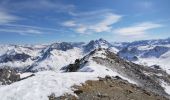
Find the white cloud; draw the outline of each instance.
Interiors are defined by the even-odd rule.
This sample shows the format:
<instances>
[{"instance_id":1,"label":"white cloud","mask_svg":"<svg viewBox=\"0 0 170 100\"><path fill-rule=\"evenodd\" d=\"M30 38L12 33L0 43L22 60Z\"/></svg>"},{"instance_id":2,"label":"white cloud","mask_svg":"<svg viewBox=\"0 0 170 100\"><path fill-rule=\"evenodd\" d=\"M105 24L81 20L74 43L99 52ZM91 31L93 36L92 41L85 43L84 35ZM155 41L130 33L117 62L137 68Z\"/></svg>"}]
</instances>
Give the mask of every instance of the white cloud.
<instances>
[{"instance_id":1,"label":"white cloud","mask_svg":"<svg viewBox=\"0 0 170 100\"><path fill-rule=\"evenodd\" d=\"M44 31L42 30L47 31L51 31L58 32L62 31L66 32L66 30L59 29L51 28L44 27L34 26L27 25L17 24L4 24L2 25L8 27L12 28L16 28L25 29L31 29L40 30Z\"/></svg>"},{"instance_id":2,"label":"white cloud","mask_svg":"<svg viewBox=\"0 0 170 100\"><path fill-rule=\"evenodd\" d=\"M144 36L148 30L149 30L153 29L158 28L163 26L160 24L149 22L144 22L142 23L137 24L127 27L125 27L113 30L113 32L119 35L124 36L136 36L134 37L139 36Z\"/></svg>"},{"instance_id":3,"label":"white cloud","mask_svg":"<svg viewBox=\"0 0 170 100\"><path fill-rule=\"evenodd\" d=\"M72 11L68 13L71 15L77 17L91 16L101 15L103 12L103 14L113 11L110 9L104 9L95 11L81 12L74 12Z\"/></svg>"},{"instance_id":4,"label":"white cloud","mask_svg":"<svg viewBox=\"0 0 170 100\"><path fill-rule=\"evenodd\" d=\"M86 26L80 26L74 30L77 32L80 33L84 34L82 33L84 33L88 30Z\"/></svg>"},{"instance_id":5,"label":"white cloud","mask_svg":"<svg viewBox=\"0 0 170 100\"><path fill-rule=\"evenodd\" d=\"M22 35L39 35L44 33L39 30L31 29L11 29L5 28L7 29L0 29L0 32L5 32L12 33L16 33Z\"/></svg>"},{"instance_id":6,"label":"white cloud","mask_svg":"<svg viewBox=\"0 0 170 100\"><path fill-rule=\"evenodd\" d=\"M60 33L65 32L65 33L69 31L63 29L59 29L50 28L42 27L32 26L26 25L12 24L5 24L1 25L0 23L0 26L4 27L0 29L0 32L6 33L4 32L9 33L14 33L22 35L38 35L47 34L56 33Z\"/></svg>"},{"instance_id":7,"label":"white cloud","mask_svg":"<svg viewBox=\"0 0 170 100\"><path fill-rule=\"evenodd\" d=\"M103 12L102 10L102 13L97 12L93 12L98 15L93 15L93 14L91 11L90 14L92 15L88 16L87 15L88 15L87 12L85 14L81 13L80 16L85 15L86 15L87 16L82 17L81 18L68 21L65 22L61 25L65 25L64 26L72 28L75 32L85 34L98 33L103 32L107 32L111 31L112 27L112 25L120 21L120 20L122 16L120 15L115 14L110 12ZM78 16L78 14L75 15Z\"/></svg>"},{"instance_id":8,"label":"white cloud","mask_svg":"<svg viewBox=\"0 0 170 100\"><path fill-rule=\"evenodd\" d=\"M76 26L75 22L73 21L67 21L63 23L63 26L71 27Z\"/></svg>"},{"instance_id":9,"label":"white cloud","mask_svg":"<svg viewBox=\"0 0 170 100\"><path fill-rule=\"evenodd\" d=\"M0 11L0 24L4 24L14 22L19 19L17 18L19 17L14 16L4 12Z\"/></svg>"},{"instance_id":10,"label":"white cloud","mask_svg":"<svg viewBox=\"0 0 170 100\"><path fill-rule=\"evenodd\" d=\"M0 3L0 7L3 8L8 9L10 11L25 11L29 10L36 11L42 11L40 10L46 11L51 10L49 11L62 12L68 12L74 9L75 7L74 5L70 4L66 4L61 1L57 0L16 0L14 3L13 0L1 0Z\"/></svg>"},{"instance_id":11,"label":"white cloud","mask_svg":"<svg viewBox=\"0 0 170 100\"><path fill-rule=\"evenodd\" d=\"M101 22L97 23L96 24L89 27L89 29L95 30L93 31L95 32L100 32L111 31L112 27L111 25L119 21L121 17L122 16L118 15L115 14L110 13L105 16L105 19L101 20Z\"/></svg>"}]
</instances>

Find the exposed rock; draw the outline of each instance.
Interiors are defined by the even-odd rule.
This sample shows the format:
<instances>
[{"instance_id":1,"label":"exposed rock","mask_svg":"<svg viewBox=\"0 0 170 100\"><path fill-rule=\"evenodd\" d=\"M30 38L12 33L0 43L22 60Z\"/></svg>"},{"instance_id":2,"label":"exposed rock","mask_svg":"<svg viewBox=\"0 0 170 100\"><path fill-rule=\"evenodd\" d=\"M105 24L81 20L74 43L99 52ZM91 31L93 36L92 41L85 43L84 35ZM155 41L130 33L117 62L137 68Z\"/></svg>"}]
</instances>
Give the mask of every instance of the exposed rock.
<instances>
[{"instance_id":1,"label":"exposed rock","mask_svg":"<svg viewBox=\"0 0 170 100\"><path fill-rule=\"evenodd\" d=\"M15 70L7 68L2 68L4 69L0 69L0 81L2 85L11 84L12 83L20 80L20 76Z\"/></svg>"},{"instance_id":2,"label":"exposed rock","mask_svg":"<svg viewBox=\"0 0 170 100\"><path fill-rule=\"evenodd\" d=\"M57 100L57 96L56 98L54 93L52 93L49 97L48 95L49 100Z\"/></svg>"},{"instance_id":3,"label":"exposed rock","mask_svg":"<svg viewBox=\"0 0 170 100\"><path fill-rule=\"evenodd\" d=\"M65 94L62 96L58 97L57 98L53 92L49 97L48 95L49 100L79 100L74 96L69 94Z\"/></svg>"},{"instance_id":4,"label":"exposed rock","mask_svg":"<svg viewBox=\"0 0 170 100\"><path fill-rule=\"evenodd\" d=\"M159 70L154 69L149 67L136 64L127 61L122 59L117 55L112 52L111 53L108 49L104 49L100 48L91 52L87 55L81 59L77 61L75 61L75 63L70 65L66 67L65 66L66 71L70 72L74 72L82 68L83 68L84 64L85 66L87 62L92 61L96 62L97 64L105 66L114 71L120 74L121 75L119 76L113 77L113 78L117 80L121 80L121 77L120 76L124 76L125 77L137 84L141 87L149 91L152 91L158 94L169 97L169 96L165 91L163 87L161 86L160 81L161 80L165 81L166 83L170 83L170 75L168 75L165 71ZM94 55L100 51L102 51L102 55L106 56L104 57L96 56ZM106 80L101 79L103 78L99 78L99 81L108 81ZM111 78L107 76L108 80ZM161 73L161 77L160 75Z\"/></svg>"},{"instance_id":5,"label":"exposed rock","mask_svg":"<svg viewBox=\"0 0 170 100\"><path fill-rule=\"evenodd\" d=\"M161 69L159 65L154 65L150 66L152 67L159 70L160 69Z\"/></svg>"},{"instance_id":6,"label":"exposed rock","mask_svg":"<svg viewBox=\"0 0 170 100\"><path fill-rule=\"evenodd\" d=\"M117 79L121 79L121 77L117 76L114 77Z\"/></svg>"},{"instance_id":7,"label":"exposed rock","mask_svg":"<svg viewBox=\"0 0 170 100\"><path fill-rule=\"evenodd\" d=\"M107 76L106 74L105 79L110 80L108 79L112 79L112 77L108 75Z\"/></svg>"},{"instance_id":8,"label":"exposed rock","mask_svg":"<svg viewBox=\"0 0 170 100\"><path fill-rule=\"evenodd\" d=\"M100 98L104 98L109 96L107 94L103 94L99 93L96 95Z\"/></svg>"},{"instance_id":9,"label":"exposed rock","mask_svg":"<svg viewBox=\"0 0 170 100\"><path fill-rule=\"evenodd\" d=\"M75 90L74 93L77 94L83 93L83 91L81 90Z\"/></svg>"},{"instance_id":10,"label":"exposed rock","mask_svg":"<svg viewBox=\"0 0 170 100\"><path fill-rule=\"evenodd\" d=\"M19 80L23 80L28 78L31 77L35 76L35 74L32 74L28 76L21 79Z\"/></svg>"},{"instance_id":11,"label":"exposed rock","mask_svg":"<svg viewBox=\"0 0 170 100\"><path fill-rule=\"evenodd\" d=\"M66 67L62 68L62 70L65 70L67 72L76 72L80 67L80 60L78 59L76 59L74 64L70 64Z\"/></svg>"},{"instance_id":12,"label":"exposed rock","mask_svg":"<svg viewBox=\"0 0 170 100\"><path fill-rule=\"evenodd\" d=\"M84 91L75 95L79 96L77 97L79 98L70 99L70 97L74 97L69 95L68 94L57 98L61 98L57 100L168 100L167 98L160 95L153 93L155 92L148 91L136 86L136 85L131 84L121 79L120 80L114 79L110 79L111 82L107 81L86 81L86 83L84 85L80 86L75 86L73 87L79 90ZM105 78L103 78L103 80L108 80Z\"/></svg>"},{"instance_id":13,"label":"exposed rock","mask_svg":"<svg viewBox=\"0 0 170 100\"><path fill-rule=\"evenodd\" d=\"M155 70L152 68L145 66L135 64L131 62L128 62L122 59L115 54L111 52L106 49L105 52L106 58L98 57L93 57L93 60L97 62L99 64L104 65L102 66L107 66L114 71L120 73L125 76L131 80L134 80L139 86L148 90L151 91L155 92L155 93L163 95L169 97L169 95L165 92L163 87L161 86L160 81L160 80L164 80L165 82L170 83L170 77L165 71L159 70ZM163 75L161 76L157 75L159 74ZM115 78L119 79L119 77L117 77Z\"/></svg>"}]
</instances>

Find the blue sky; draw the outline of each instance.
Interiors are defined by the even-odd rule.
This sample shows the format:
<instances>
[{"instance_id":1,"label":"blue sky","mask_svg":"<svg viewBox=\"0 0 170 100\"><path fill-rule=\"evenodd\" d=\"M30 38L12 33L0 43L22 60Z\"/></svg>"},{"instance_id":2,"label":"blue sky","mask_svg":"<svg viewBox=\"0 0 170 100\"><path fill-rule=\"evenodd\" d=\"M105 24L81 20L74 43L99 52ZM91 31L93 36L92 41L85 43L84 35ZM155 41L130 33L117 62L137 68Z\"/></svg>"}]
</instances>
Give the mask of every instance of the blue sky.
<instances>
[{"instance_id":1,"label":"blue sky","mask_svg":"<svg viewBox=\"0 0 170 100\"><path fill-rule=\"evenodd\" d=\"M24 43L49 43L57 41L88 41L94 39L103 38L109 41L130 41L146 39L150 39L165 38L170 37L170 0L0 0L0 43L16 43L20 44Z\"/></svg>"}]
</instances>

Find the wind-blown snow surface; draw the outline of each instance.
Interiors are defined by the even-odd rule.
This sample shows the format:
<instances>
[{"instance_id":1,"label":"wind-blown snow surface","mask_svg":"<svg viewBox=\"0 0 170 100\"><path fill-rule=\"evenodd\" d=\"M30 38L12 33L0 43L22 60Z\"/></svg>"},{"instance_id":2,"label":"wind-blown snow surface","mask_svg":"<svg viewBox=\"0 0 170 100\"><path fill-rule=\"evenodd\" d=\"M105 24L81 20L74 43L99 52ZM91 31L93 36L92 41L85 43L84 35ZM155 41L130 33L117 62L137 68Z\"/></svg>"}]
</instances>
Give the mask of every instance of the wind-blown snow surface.
<instances>
[{"instance_id":1,"label":"wind-blown snow surface","mask_svg":"<svg viewBox=\"0 0 170 100\"><path fill-rule=\"evenodd\" d=\"M2 86L0 88L0 96L1 100L48 100L48 96L52 93L53 93L57 96L60 96L66 93L69 93L74 95L72 86L75 85L81 85L81 83L83 83L87 80L97 80L99 76L103 77L106 75L110 75L114 76L119 74L110 71L106 71L105 68L96 68L100 66L94 66L93 68L97 69L101 69L100 70L93 72L75 72L63 73L59 73L52 71L44 71L35 73L35 76L29 78L21 81L16 82L10 85ZM104 67L102 66L101 66L99 67ZM106 72L103 72L104 71Z\"/></svg>"},{"instance_id":2,"label":"wind-blown snow surface","mask_svg":"<svg viewBox=\"0 0 170 100\"><path fill-rule=\"evenodd\" d=\"M91 80L91 79L95 80L97 79L93 73L58 73L51 71L42 71L44 72L39 72L33 77L14 83L13 84L1 87L0 88L0 94L1 100L48 100L48 96L52 93L54 93L57 95L55 96L60 96L64 94L65 93L72 93L73 95L73 91L71 90L71 86L75 85L80 85L80 83L84 82L87 80Z\"/></svg>"}]
</instances>

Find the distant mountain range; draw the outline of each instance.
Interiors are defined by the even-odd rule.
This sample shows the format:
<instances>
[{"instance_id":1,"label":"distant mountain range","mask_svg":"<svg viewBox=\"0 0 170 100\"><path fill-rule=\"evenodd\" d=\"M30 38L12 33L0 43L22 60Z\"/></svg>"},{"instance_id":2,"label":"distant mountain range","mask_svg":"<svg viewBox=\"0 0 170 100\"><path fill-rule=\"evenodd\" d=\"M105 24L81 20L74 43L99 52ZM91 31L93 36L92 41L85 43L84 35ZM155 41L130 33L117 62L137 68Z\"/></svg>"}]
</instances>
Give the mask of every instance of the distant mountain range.
<instances>
[{"instance_id":1,"label":"distant mountain range","mask_svg":"<svg viewBox=\"0 0 170 100\"><path fill-rule=\"evenodd\" d=\"M165 97L169 98L170 92L169 93L170 81L170 45L170 38L166 39L148 40L129 42L119 42L111 43L103 39L93 40L87 43L81 42L63 42L46 45L0 45L0 68L3 74L0 74L0 81L3 84L10 84L10 87L6 86L2 90L0 86L0 96L5 95L12 98L18 98L14 91L12 91L8 94L1 94L1 92L9 91L9 88L12 88L18 87L20 92L23 90L28 91L25 93L29 95L30 91L34 91L34 88L27 88L31 85L36 87L38 92L40 92L37 98L40 99L42 95L40 95L43 88L38 87L46 87L47 92L43 95L48 95L53 91L60 96L67 92L72 93L71 90L72 89L66 90L74 84L79 84L87 80L95 80L99 77L104 77L107 75L116 77L120 77L120 79L126 80L130 84L135 84L145 90L150 91ZM56 88L61 88L62 93L54 90ZM19 73L21 79L17 78ZM19 86L24 83L23 87ZM63 82L71 82L66 84ZM5 96L4 100L8 100ZM15 82L16 84L12 84L11 83ZM19 81L18 85L16 81ZM36 75L32 75L33 73Z\"/></svg>"},{"instance_id":2,"label":"distant mountain range","mask_svg":"<svg viewBox=\"0 0 170 100\"><path fill-rule=\"evenodd\" d=\"M95 49L100 48L107 48L111 50L112 52L116 53L122 58L135 63L147 65L149 66L158 65L161 67L166 68L163 70L165 70L169 73L170 71L168 67L169 63L168 62L164 63L165 61L170 60L170 38L165 39L149 40L138 41L130 42L110 43L102 38L98 40L93 40L88 43L80 42L75 43L71 42L67 42L55 43L48 45L0 45L0 65L1 67L6 66L13 67L11 68L16 68L19 70L29 71L40 70L56 69L58 70L66 65L67 65L72 62L76 59L82 57ZM149 62L145 61L146 59L151 61ZM158 60L158 62L156 61L154 60ZM62 62L62 64L59 63ZM56 61L58 62L53 62ZM49 63L44 63L47 62Z\"/></svg>"}]
</instances>

